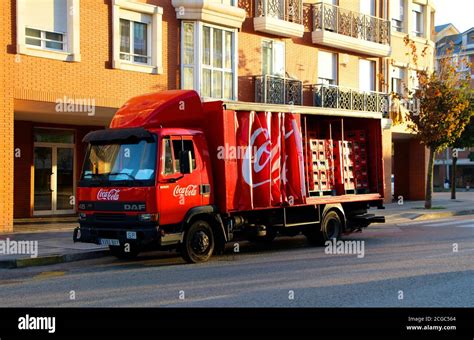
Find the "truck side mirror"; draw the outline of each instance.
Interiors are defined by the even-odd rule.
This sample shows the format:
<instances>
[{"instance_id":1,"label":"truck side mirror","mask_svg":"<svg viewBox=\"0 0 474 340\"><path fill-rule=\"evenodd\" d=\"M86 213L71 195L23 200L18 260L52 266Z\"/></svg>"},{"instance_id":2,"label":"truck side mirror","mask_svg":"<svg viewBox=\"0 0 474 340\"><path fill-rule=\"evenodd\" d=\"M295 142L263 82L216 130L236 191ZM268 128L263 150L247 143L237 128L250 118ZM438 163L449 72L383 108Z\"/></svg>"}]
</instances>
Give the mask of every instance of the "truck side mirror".
<instances>
[{"instance_id":1,"label":"truck side mirror","mask_svg":"<svg viewBox=\"0 0 474 340\"><path fill-rule=\"evenodd\" d=\"M191 174L192 172L192 154L190 150L179 151L179 156L180 172L183 174Z\"/></svg>"}]
</instances>

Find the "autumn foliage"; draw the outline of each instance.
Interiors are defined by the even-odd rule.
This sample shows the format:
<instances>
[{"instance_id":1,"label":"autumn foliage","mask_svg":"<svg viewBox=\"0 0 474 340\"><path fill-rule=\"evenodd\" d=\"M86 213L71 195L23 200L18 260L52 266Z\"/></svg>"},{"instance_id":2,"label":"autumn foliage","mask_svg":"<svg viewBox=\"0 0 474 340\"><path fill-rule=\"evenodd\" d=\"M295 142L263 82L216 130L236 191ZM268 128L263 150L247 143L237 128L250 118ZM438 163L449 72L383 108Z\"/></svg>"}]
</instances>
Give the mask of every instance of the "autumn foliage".
<instances>
[{"instance_id":1,"label":"autumn foliage","mask_svg":"<svg viewBox=\"0 0 474 340\"><path fill-rule=\"evenodd\" d=\"M470 94L469 94L471 66L465 58L461 58L454 54L454 47L451 45L446 48L443 55L439 60L435 71L431 72L418 66L418 60L425 56L426 48L418 53L415 42L407 36L405 41L411 61L412 67L417 70L416 75L418 82L418 89L408 93L415 102L415 109L409 112L408 126L430 150L427 181L425 208L431 208L431 203L433 183L433 170L435 154L452 145L461 135L474 113L470 104Z\"/></svg>"}]
</instances>

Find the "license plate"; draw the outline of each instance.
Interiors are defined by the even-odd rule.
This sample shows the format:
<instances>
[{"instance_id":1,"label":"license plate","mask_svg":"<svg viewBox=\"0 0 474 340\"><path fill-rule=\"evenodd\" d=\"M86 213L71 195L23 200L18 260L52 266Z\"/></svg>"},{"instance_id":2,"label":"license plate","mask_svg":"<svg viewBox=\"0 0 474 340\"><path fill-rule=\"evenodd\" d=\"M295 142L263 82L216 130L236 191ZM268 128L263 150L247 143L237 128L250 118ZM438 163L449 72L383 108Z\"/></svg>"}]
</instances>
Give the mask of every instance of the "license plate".
<instances>
[{"instance_id":1,"label":"license plate","mask_svg":"<svg viewBox=\"0 0 474 340\"><path fill-rule=\"evenodd\" d=\"M114 246L119 246L120 244L119 240L117 239L100 239L99 243L101 244L99 245Z\"/></svg>"},{"instance_id":2,"label":"license plate","mask_svg":"<svg viewBox=\"0 0 474 340\"><path fill-rule=\"evenodd\" d=\"M137 234L136 232L128 231L127 231L126 235L127 239L131 239L136 240L137 238Z\"/></svg>"}]
</instances>

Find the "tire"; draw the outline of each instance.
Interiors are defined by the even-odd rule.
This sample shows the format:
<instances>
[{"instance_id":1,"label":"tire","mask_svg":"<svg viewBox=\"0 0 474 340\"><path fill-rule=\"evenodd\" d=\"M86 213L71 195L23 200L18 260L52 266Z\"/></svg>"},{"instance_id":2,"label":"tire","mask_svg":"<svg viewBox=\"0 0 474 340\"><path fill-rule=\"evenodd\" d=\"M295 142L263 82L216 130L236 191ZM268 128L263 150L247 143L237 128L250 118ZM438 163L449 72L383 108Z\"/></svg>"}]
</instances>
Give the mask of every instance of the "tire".
<instances>
[{"instance_id":1,"label":"tire","mask_svg":"<svg viewBox=\"0 0 474 340\"><path fill-rule=\"evenodd\" d=\"M136 258L140 252L140 249L136 246L134 246L130 244L130 251L125 251L125 244L118 246L109 246L109 249L112 255L120 259L124 259L129 260Z\"/></svg>"},{"instance_id":2,"label":"tire","mask_svg":"<svg viewBox=\"0 0 474 340\"><path fill-rule=\"evenodd\" d=\"M332 210L325 214L320 225L320 228L314 228L305 232L304 234L312 245L316 245L321 246L325 244L325 242L334 238L339 239L342 232L342 223L340 218L337 212Z\"/></svg>"},{"instance_id":3,"label":"tire","mask_svg":"<svg viewBox=\"0 0 474 340\"><path fill-rule=\"evenodd\" d=\"M213 231L209 223L203 220L197 220L191 225L185 233L183 243L181 246L181 254L185 261L189 263L207 262L214 252L215 242Z\"/></svg>"},{"instance_id":4,"label":"tire","mask_svg":"<svg viewBox=\"0 0 474 340\"><path fill-rule=\"evenodd\" d=\"M339 214L336 211L332 210L325 214L321 226L321 231L323 243L329 240L335 239L338 240L341 235L343 227Z\"/></svg>"}]
</instances>

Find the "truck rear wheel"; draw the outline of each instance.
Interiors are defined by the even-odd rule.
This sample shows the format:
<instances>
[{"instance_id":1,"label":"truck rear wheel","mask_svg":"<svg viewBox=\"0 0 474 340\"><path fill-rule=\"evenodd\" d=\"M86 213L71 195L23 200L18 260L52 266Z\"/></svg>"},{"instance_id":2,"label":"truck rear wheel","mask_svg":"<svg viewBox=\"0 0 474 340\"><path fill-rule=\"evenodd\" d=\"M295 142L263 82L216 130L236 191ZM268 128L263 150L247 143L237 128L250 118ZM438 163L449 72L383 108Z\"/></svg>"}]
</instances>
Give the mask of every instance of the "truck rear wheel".
<instances>
[{"instance_id":1,"label":"truck rear wheel","mask_svg":"<svg viewBox=\"0 0 474 340\"><path fill-rule=\"evenodd\" d=\"M181 247L181 256L189 263L205 262L212 256L215 246L213 231L209 223L203 220L196 220L185 233L183 243Z\"/></svg>"},{"instance_id":2,"label":"truck rear wheel","mask_svg":"<svg viewBox=\"0 0 474 340\"><path fill-rule=\"evenodd\" d=\"M127 245L123 244L124 245L116 246L109 246L109 249L112 255L120 259L133 259L137 257L140 252L140 249L136 246L134 246L130 244L128 245L129 249L128 247L127 249Z\"/></svg>"},{"instance_id":3,"label":"truck rear wheel","mask_svg":"<svg viewBox=\"0 0 474 340\"><path fill-rule=\"evenodd\" d=\"M325 214L321 226L321 231L323 242L334 239L339 239L342 232L342 223L338 213L333 210Z\"/></svg>"},{"instance_id":4,"label":"truck rear wheel","mask_svg":"<svg viewBox=\"0 0 474 340\"><path fill-rule=\"evenodd\" d=\"M323 218L320 225L320 229L316 228L309 230L304 233L310 243L316 245L324 245L326 241L333 239L339 239L342 231L342 223L340 218L337 212L332 210L326 213Z\"/></svg>"}]
</instances>

